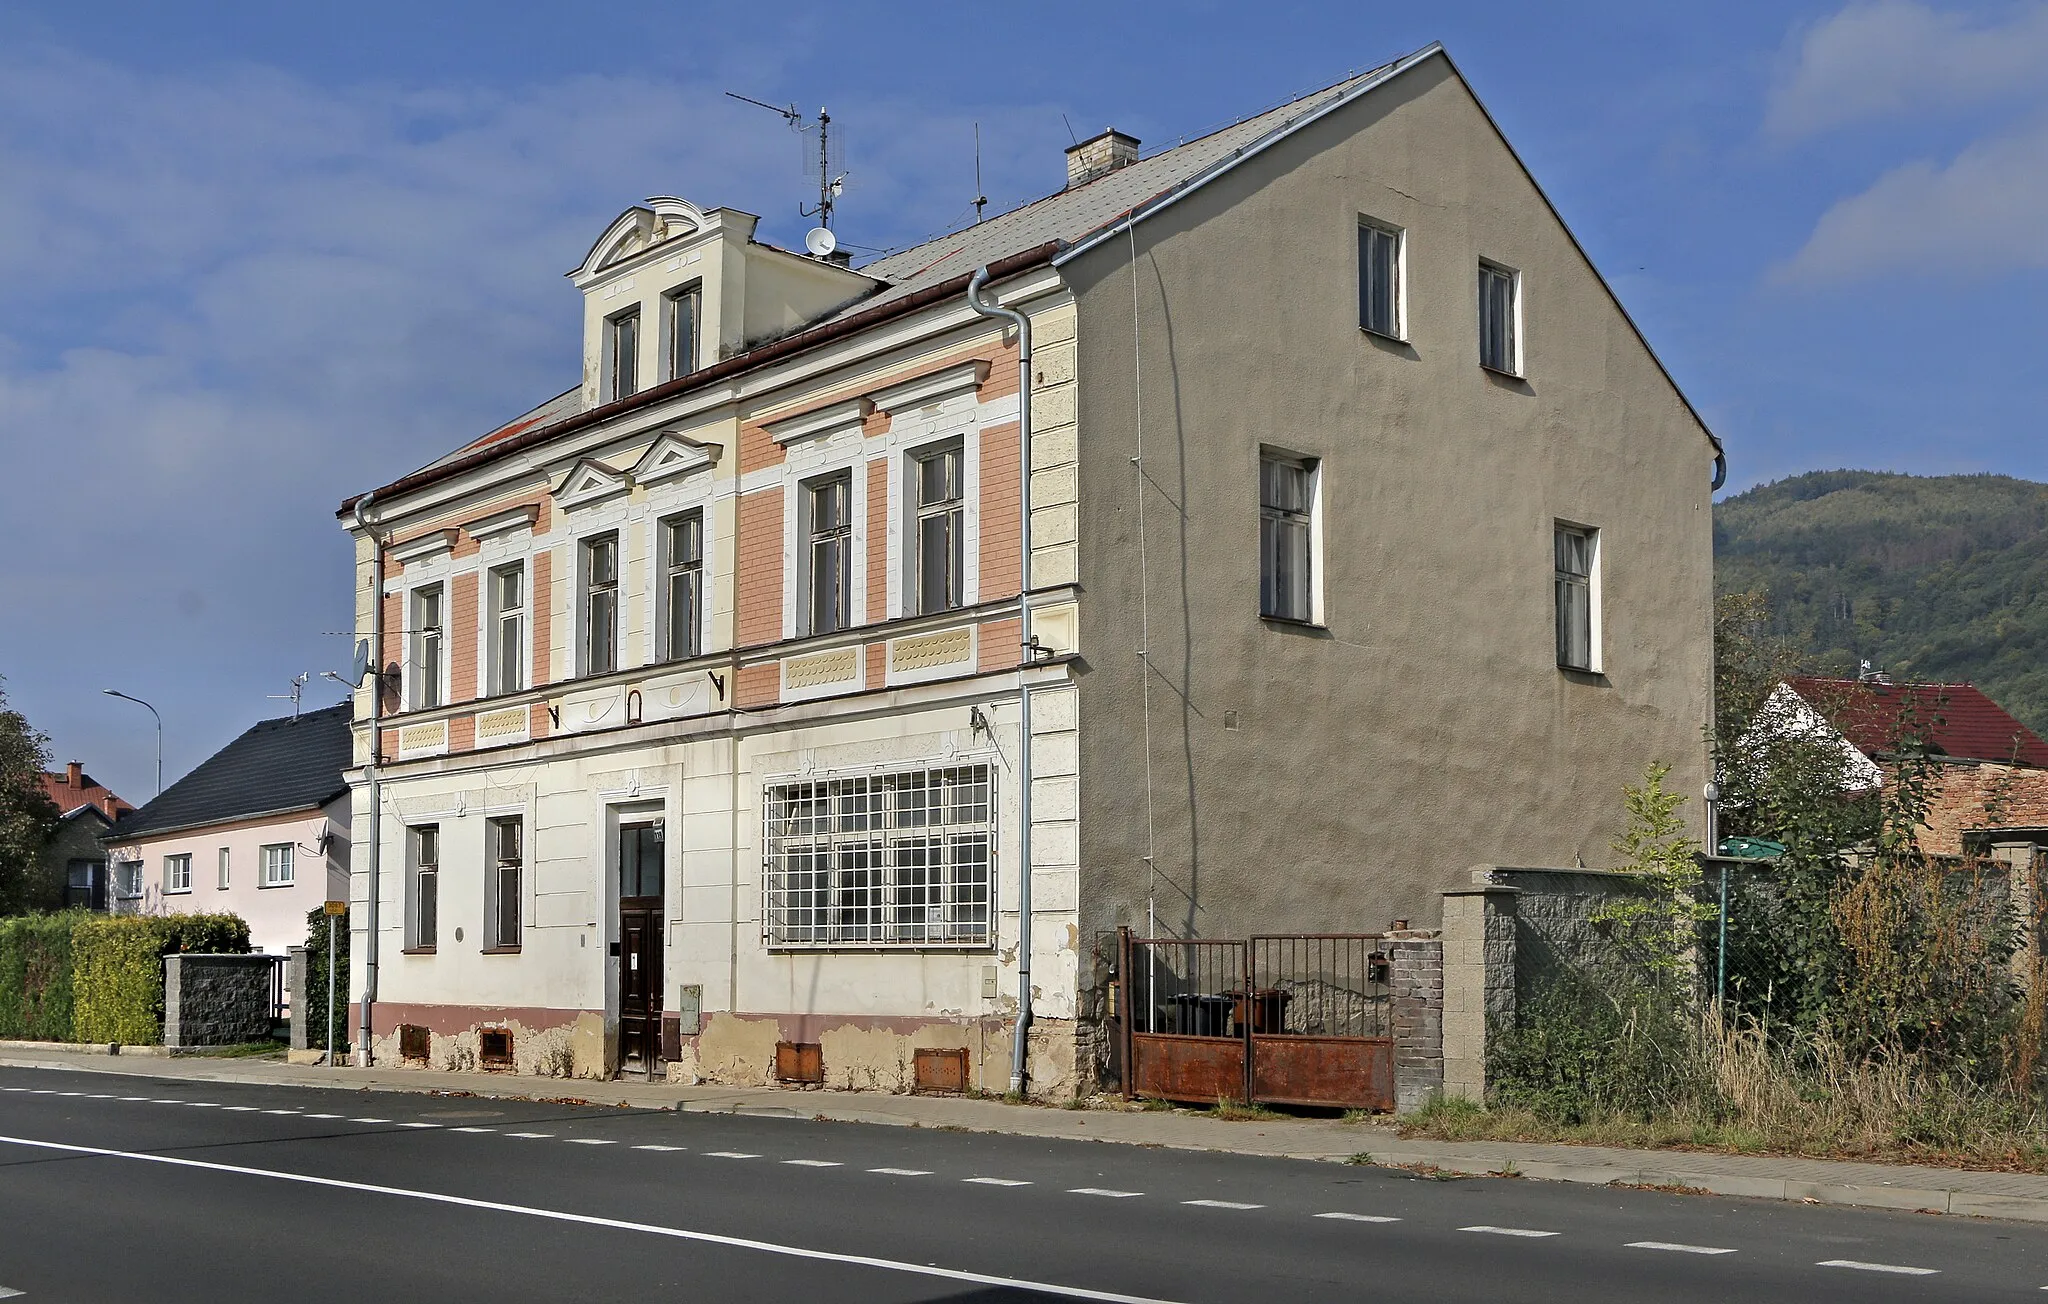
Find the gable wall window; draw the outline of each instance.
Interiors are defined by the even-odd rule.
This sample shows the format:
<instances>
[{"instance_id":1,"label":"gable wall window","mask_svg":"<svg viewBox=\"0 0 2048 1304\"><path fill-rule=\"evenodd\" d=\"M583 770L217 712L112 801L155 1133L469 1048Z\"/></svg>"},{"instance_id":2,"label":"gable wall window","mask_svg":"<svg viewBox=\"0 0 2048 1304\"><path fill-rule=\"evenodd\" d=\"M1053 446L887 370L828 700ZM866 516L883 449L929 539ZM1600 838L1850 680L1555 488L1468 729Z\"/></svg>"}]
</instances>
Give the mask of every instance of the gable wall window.
<instances>
[{"instance_id":1,"label":"gable wall window","mask_svg":"<svg viewBox=\"0 0 2048 1304\"><path fill-rule=\"evenodd\" d=\"M606 674L618 669L618 537L614 532L585 539L581 549L581 613L583 653L583 673L587 675Z\"/></svg>"},{"instance_id":2,"label":"gable wall window","mask_svg":"<svg viewBox=\"0 0 2048 1304\"><path fill-rule=\"evenodd\" d=\"M1599 532L1592 528L1558 522L1554 531L1554 585L1557 663L1560 668L1588 672L1599 671Z\"/></svg>"},{"instance_id":3,"label":"gable wall window","mask_svg":"<svg viewBox=\"0 0 2048 1304\"><path fill-rule=\"evenodd\" d=\"M517 950L521 944L522 903L523 821L519 816L492 819L487 824L488 854L485 912L486 920L485 949L496 951Z\"/></svg>"},{"instance_id":4,"label":"gable wall window","mask_svg":"<svg viewBox=\"0 0 2048 1304\"><path fill-rule=\"evenodd\" d=\"M1319 623L1317 556L1321 542L1317 506L1320 488L1317 460L1269 450L1261 453L1259 482L1260 500L1260 614L1265 618L1304 623Z\"/></svg>"},{"instance_id":5,"label":"gable wall window","mask_svg":"<svg viewBox=\"0 0 2048 1304\"><path fill-rule=\"evenodd\" d=\"M659 525L660 566L663 579L660 595L661 660L686 659L700 654L703 605L703 517L701 508L664 519Z\"/></svg>"},{"instance_id":6,"label":"gable wall window","mask_svg":"<svg viewBox=\"0 0 2048 1304\"><path fill-rule=\"evenodd\" d=\"M606 383L602 391L605 402L627 398L638 391L637 376L639 341L639 311L638 306L605 319L605 357Z\"/></svg>"},{"instance_id":7,"label":"gable wall window","mask_svg":"<svg viewBox=\"0 0 2048 1304\"><path fill-rule=\"evenodd\" d=\"M804 575L801 634L813 635L837 632L849 625L852 576L853 520L850 470L804 483L801 494Z\"/></svg>"},{"instance_id":8,"label":"gable wall window","mask_svg":"<svg viewBox=\"0 0 2048 1304\"><path fill-rule=\"evenodd\" d=\"M489 608L489 635L487 692L492 695L518 692L525 687L525 660L526 590L524 565L515 563L490 570L488 582Z\"/></svg>"},{"instance_id":9,"label":"gable wall window","mask_svg":"<svg viewBox=\"0 0 2048 1304\"><path fill-rule=\"evenodd\" d=\"M1403 260L1404 232L1361 217L1358 228L1360 319L1361 329L1394 339L1404 339L1403 305Z\"/></svg>"},{"instance_id":10,"label":"gable wall window","mask_svg":"<svg viewBox=\"0 0 2048 1304\"><path fill-rule=\"evenodd\" d=\"M217 853L217 890L229 890L231 886L231 849L227 847L220 847Z\"/></svg>"},{"instance_id":11,"label":"gable wall window","mask_svg":"<svg viewBox=\"0 0 2048 1304\"><path fill-rule=\"evenodd\" d=\"M912 611L921 614L953 610L963 605L965 568L964 451L960 440L913 452L910 463L912 499L916 512L911 562Z\"/></svg>"},{"instance_id":12,"label":"gable wall window","mask_svg":"<svg viewBox=\"0 0 2048 1304\"><path fill-rule=\"evenodd\" d=\"M163 890L167 893L186 893L192 890L191 867L192 858L190 854L167 855L163 862Z\"/></svg>"},{"instance_id":13,"label":"gable wall window","mask_svg":"<svg viewBox=\"0 0 2048 1304\"><path fill-rule=\"evenodd\" d=\"M414 590L411 596L411 639L409 708L417 710L438 707L443 703L444 601L442 585L435 584Z\"/></svg>"},{"instance_id":14,"label":"gable wall window","mask_svg":"<svg viewBox=\"0 0 2048 1304\"><path fill-rule=\"evenodd\" d=\"M420 825L407 828L407 876L405 946L409 951L430 951L436 949L438 930L439 825Z\"/></svg>"},{"instance_id":15,"label":"gable wall window","mask_svg":"<svg viewBox=\"0 0 2048 1304\"><path fill-rule=\"evenodd\" d=\"M699 325L701 317L701 287L694 284L667 292L663 297L663 343L664 379L671 379L688 375L697 369Z\"/></svg>"},{"instance_id":16,"label":"gable wall window","mask_svg":"<svg viewBox=\"0 0 2048 1304\"><path fill-rule=\"evenodd\" d=\"M1521 374L1519 315L1519 272L1501 265L1482 261L1479 266L1478 284L1479 292L1478 306L1480 362L1487 369L1511 375Z\"/></svg>"},{"instance_id":17,"label":"gable wall window","mask_svg":"<svg viewBox=\"0 0 2048 1304\"><path fill-rule=\"evenodd\" d=\"M264 845L261 849L261 887L291 886L295 881L295 846L291 843Z\"/></svg>"}]
</instances>

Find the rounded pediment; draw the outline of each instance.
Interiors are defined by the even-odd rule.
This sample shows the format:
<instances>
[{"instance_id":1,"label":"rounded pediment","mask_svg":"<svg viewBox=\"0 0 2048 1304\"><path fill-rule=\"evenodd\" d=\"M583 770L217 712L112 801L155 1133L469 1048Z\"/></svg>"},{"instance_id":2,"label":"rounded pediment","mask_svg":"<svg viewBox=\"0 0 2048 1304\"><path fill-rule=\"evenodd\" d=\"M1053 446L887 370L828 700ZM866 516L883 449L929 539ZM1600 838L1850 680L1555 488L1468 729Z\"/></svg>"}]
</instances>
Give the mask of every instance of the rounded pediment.
<instances>
[{"instance_id":1,"label":"rounded pediment","mask_svg":"<svg viewBox=\"0 0 2048 1304\"><path fill-rule=\"evenodd\" d=\"M714 228L717 222L703 210L685 200L670 196L656 196L623 212L595 243L582 263L571 275L580 280L584 280L658 245L690 237Z\"/></svg>"}]
</instances>

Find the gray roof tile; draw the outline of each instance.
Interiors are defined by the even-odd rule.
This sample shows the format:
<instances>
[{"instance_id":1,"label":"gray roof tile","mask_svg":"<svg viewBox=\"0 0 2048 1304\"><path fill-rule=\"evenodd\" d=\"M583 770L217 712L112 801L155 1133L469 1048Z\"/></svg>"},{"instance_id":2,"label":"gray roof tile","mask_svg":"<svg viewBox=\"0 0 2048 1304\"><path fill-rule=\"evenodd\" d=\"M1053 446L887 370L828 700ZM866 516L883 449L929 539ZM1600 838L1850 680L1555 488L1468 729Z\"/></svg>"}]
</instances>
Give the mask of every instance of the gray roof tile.
<instances>
[{"instance_id":1,"label":"gray roof tile","mask_svg":"<svg viewBox=\"0 0 2048 1304\"><path fill-rule=\"evenodd\" d=\"M346 704L260 722L134 812L123 817L105 837L115 842L271 813L320 807L348 790L344 770L352 764L351 705Z\"/></svg>"}]
</instances>

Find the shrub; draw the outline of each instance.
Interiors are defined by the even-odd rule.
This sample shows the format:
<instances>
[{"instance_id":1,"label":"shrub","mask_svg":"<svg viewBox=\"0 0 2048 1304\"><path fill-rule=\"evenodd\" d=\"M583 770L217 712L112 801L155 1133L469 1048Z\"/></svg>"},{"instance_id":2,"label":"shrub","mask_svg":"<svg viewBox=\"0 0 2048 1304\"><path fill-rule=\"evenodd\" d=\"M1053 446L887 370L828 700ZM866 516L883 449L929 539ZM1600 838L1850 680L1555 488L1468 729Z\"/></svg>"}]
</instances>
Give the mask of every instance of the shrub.
<instances>
[{"instance_id":1,"label":"shrub","mask_svg":"<svg viewBox=\"0 0 2048 1304\"><path fill-rule=\"evenodd\" d=\"M90 917L80 910L0 919L0 1037L57 1041L74 1039L72 930L82 918Z\"/></svg>"},{"instance_id":2,"label":"shrub","mask_svg":"<svg viewBox=\"0 0 2048 1304\"><path fill-rule=\"evenodd\" d=\"M250 950L247 924L237 916L194 915L92 917L79 921L73 928L75 1039L93 1043L155 1044L161 1041L164 1015L164 956L181 952L206 953L245 953Z\"/></svg>"},{"instance_id":3,"label":"shrub","mask_svg":"<svg viewBox=\"0 0 2048 1304\"><path fill-rule=\"evenodd\" d=\"M347 1049L347 1012L350 1000L349 973L349 917L346 913L334 919L335 956L335 1003L331 1015L326 1002L329 965L327 950L329 921L322 907L308 913L306 992L294 994L294 999L304 1002L308 1048L325 1050L330 1016L334 1023L337 1052Z\"/></svg>"}]
</instances>

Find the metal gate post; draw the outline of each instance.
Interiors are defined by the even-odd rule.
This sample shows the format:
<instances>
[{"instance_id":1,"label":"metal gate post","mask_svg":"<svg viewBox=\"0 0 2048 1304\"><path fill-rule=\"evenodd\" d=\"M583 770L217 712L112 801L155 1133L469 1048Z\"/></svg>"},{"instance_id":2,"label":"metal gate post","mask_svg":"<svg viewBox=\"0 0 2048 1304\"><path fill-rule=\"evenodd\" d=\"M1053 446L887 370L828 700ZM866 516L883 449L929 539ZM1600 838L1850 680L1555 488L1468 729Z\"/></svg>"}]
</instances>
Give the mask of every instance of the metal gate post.
<instances>
[{"instance_id":1,"label":"metal gate post","mask_svg":"<svg viewBox=\"0 0 2048 1304\"><path fill-rule=\"evenodd\" d=\"M1248 938L1242 943L1240 985L1240 1002L1235 1008L1243 1011L1244 1017L1239 1019L1241 1026L1238 1031L1243 1044L1244 1076L1243 1100L1247 1106L1254 1104L1253 1093L1254 1074L1253 1067L1254 1048L1252 1030L1255 1021L1252 1015L1253 1000L1254 939Z\"/></svg>"},{"instance_id":2,"label":"metal gate post","mask_svg":"<svg viewBox=\"0 0 2048 1304\"><path fill-rule=\"evenodd\" d=\"M1127 1102L1133 1098L1134 1063L1132 973L1133 950L1130 927L1118 926L1117 1006L1120 1059L1119 1070L1122 1095Z\"/></svg>"}]
</instances>

